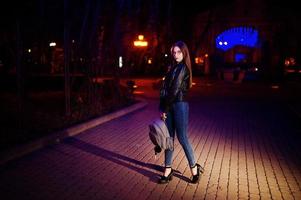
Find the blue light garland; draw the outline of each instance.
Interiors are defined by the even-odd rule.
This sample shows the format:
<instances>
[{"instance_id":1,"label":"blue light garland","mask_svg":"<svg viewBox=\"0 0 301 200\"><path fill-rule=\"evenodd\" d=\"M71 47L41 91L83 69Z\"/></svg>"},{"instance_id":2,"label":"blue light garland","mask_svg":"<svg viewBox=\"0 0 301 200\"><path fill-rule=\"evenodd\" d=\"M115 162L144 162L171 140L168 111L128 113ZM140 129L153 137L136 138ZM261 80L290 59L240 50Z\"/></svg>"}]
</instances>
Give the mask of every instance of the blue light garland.
<instances>
[{"instance_id":1,"label":"blue light garland","mask_svg":"<svg viewBox=\"0 0 301 200\"><path fill-rule=\"evenodd\" d=\"M258 41L258 31L255 29L251 27L236 27L227 30L218 35L216 39L216 47L225 51L237 45L240 45L250 47L254 47L257 45Z\"/></svg>"}]
</instances>

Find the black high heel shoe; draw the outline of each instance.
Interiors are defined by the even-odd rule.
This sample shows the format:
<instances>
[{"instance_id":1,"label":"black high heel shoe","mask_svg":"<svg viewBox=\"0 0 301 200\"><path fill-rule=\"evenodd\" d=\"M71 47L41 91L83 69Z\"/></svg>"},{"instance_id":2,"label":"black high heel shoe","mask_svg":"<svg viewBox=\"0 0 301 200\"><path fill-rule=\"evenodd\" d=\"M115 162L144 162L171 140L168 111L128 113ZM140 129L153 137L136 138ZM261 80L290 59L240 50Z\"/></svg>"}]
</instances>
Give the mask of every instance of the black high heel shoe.
<instances>
[{"instance_id":1,"label":"black high heel shoe","mask_svg":"<svg viewBox=\"0 0 301 200\"><path fill-rule=\"evenodd\" d=\"M175 170L171 169L171 171L168 176L166 176L162 175L158 182L160 184L165 184L172 180L174 171ZM171 168L172 167L165 167L167 168Z\"/></svg>"},{"instance_id":2,"label":"black high heel shoe","mask_svg":"<svg viewBox=\"0 0 301 200\"><path fill-rule=\"evenodd\" d=\"M191 183L193 183L194 184L199 182L200 178L200 174L204 173L204 169L201 165L200 166L197 162L195 166L191 167L191 169L195 167L196 165L197 168L197 174L192 176Z\"/></svg>"}]
</instances>

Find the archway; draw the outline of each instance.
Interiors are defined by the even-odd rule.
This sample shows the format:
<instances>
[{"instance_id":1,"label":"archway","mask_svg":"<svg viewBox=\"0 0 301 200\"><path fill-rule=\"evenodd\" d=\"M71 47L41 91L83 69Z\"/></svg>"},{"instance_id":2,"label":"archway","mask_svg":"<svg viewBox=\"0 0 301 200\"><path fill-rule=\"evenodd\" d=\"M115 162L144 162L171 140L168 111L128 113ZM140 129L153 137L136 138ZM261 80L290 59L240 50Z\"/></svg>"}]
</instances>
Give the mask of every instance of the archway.
<instances>
[{"instance_id":1,"label":"archway","mask_svg":"<svg viewBox=\"0 0 301 200\"><path fill-rule=\"evenodd\" d=\"M222 52L223 58L223 64L219 70L223 72L223 75L228 72L230 73L234 72L237 74L239 71L244 70L243 73L250 70L250 69L258 66L260 62L260 59L259 36L258 30L252 27L248 26L240 26L238 27L234 27L226 30L219 34L215 39L215 46L218 51ZM255 69L258 70L258 68Z\"/></svg>"}]
</instances>

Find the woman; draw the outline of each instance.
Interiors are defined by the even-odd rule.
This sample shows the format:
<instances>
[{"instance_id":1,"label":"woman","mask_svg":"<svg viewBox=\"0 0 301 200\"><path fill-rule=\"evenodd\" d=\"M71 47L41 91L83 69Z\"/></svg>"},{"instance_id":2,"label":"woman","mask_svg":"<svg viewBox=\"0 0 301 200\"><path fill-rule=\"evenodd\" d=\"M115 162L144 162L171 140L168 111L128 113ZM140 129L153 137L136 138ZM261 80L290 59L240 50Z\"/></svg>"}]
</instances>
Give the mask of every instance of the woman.
<instances>
[{"instance_id":1,"label":"woman","mask_svg":"<svg viewBox=\"0 0 301 200\"><path fill-rule=\"evenodd\" d=\"M192 175L191 183L197 183L200 177L200 173L203 173L203 169L200 165L196 163L193 150L187 136L188 120L188 115L189 109L186 97L189 89L192 85L192 76L191 63L188 49L186 44L181 41L177 41L171 48L172 62L166 75L164 80L163 85L160 91L160 104L161 118L166 121L167 126L170 133L170 136L174 138L176 133L179 141L183 149L188 160ZM172 164L173 150L165 150L165 168L164 173L159 180L159 183L167 183L172 179L174 171L171 166Z\"/></svg>"}]
</instances>

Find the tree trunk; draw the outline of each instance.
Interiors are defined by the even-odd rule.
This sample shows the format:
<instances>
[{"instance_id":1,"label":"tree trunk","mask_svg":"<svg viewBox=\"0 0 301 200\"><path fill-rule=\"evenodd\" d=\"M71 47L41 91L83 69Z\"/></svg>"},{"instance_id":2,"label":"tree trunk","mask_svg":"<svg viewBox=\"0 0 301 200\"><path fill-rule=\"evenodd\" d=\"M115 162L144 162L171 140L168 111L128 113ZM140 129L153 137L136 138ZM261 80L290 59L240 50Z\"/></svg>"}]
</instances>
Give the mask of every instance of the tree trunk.
<instances>
[{"instance_id":1,"label":"tree trunk","mask_svg":"<svg viewBox=\"0 0 301 200\"><path fill-rule=\"evenodd\" d=\"M66 116L70 116L71 112L70 103L70 60L70 21L69 16L70 18L69 7L69 2L68 0L64 0L64 44L64 72L65 84L65 112Z\"/></svg>"}]
</instances>

